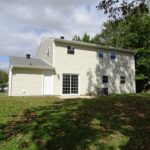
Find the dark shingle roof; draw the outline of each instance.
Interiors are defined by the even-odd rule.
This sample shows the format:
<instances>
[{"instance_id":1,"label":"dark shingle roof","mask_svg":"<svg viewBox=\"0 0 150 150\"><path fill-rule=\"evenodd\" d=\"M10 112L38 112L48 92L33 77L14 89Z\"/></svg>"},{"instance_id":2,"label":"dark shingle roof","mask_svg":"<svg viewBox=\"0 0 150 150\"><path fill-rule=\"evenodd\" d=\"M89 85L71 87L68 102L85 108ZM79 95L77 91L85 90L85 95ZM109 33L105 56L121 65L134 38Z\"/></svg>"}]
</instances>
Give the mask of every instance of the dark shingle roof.
<instances>
[{"instance_id":1,"label":"dark shingle roof","mask_svg":"<svg viewBox=\"0 0 150 150\"><path fill-rule=\"evenodd\" d=\"M9 61L9 65L11 66L22 67L37 68L45 68L49 69L47 68L51 69L55 69L53 67L41 59L39 58L32 58L28 59L24 57L22 57L10 56Z\"/></svg>"}]
</instances>

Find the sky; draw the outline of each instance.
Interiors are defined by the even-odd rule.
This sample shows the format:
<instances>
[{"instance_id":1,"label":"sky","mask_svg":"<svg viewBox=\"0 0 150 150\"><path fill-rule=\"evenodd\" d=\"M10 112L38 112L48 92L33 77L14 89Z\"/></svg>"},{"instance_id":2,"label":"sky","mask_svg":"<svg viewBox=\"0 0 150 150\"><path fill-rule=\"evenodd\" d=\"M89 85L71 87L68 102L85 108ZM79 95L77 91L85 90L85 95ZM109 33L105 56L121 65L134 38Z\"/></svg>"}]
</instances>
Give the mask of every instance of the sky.
<instances>
[{"instance_id":1,"label":"sky","mask_svg":"<svg viewBox=\"0 0 150 150\"><path fill-rule=\"evenodd\" d=\"M32 57L35 57L36 52L42 38L45 37L54 37L58 38L63 35L67 39L71 39L75 35L82 35L86 32L92 36L101 31L102 25L107 19L107 16L102 13L101 11L97 11L96 6L99 1L97 0L37 0L0 0L0 68L6 68L8 65L8 56L25 56L26 53L30 53Z\"/></svg>"}]
</instances>

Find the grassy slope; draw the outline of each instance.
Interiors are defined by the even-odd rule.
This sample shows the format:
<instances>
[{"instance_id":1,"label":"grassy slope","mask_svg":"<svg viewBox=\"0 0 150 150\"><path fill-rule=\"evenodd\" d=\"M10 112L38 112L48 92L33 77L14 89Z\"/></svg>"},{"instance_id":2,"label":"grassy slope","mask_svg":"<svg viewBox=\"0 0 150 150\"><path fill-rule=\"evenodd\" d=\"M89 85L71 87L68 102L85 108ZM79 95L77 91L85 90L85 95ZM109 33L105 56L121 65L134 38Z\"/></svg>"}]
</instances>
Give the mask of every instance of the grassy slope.
<instances>
[{"instance_id":1,"label":"grassy slope","mask_svg":"<svg viewBox=\"0 0 150 150\"><path fill-rule=\"evenodd\" d=\"M150 95L137 96L131 95L117 96L117 95L92 99L88 99L60 100L54 97L13 97L9 98L4 95L0 95L0 149L6 150L21 149L62 149L66 150L67 149L71 150L90 149L94 150L95 149L134 149L150 149L149 138L150 140Z\"/></svg>"}]
</instances>

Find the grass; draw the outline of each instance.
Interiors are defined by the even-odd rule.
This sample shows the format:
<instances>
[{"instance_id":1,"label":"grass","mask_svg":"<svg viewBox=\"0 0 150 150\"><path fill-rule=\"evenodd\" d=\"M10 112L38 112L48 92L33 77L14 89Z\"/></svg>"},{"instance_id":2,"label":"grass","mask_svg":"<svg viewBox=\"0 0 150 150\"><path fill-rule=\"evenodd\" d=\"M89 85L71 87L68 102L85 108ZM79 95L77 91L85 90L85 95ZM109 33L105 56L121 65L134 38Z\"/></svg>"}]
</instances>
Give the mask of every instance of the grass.
<instances>
[{"instance_id":1,"label":"grass","mask_svg":"<svg viewBox=\"0 0 150 150\"><path fill-rule=\"evenodd\" d=\"M122 149L141 150L150 149L150 95L117 95L107 96L90 99L73 99L61 100L55 97L12 97L10 98L3 94L4 95L0 95L0 149L5 150L19 150L23 149L34 150L49 150L47 149L56 150L117 150Z\"/></svg>"}]
</instances>

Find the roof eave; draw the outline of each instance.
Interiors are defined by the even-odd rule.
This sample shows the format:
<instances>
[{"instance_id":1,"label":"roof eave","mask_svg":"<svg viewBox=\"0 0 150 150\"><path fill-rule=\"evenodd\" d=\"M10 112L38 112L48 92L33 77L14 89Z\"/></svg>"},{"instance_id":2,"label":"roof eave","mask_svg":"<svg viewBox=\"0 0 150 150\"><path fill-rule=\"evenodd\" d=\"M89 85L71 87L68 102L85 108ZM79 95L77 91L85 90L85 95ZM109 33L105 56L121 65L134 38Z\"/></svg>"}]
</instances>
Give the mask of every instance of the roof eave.
<instances>
[{"instance_id":1,"label":"roof eave","mask_svg":"<svg viewBox=\"0 0 150 150\"><path fill-rule=\"evenodd\" d=\"M29 69L35 69L48 70L55 70L55 68L53 67L49 67L35 66L29 66L15 65L11 65L11 68L16 68Z\"/></svg>"},{"instance_id":2,"label":"roof eave","mask_svg":"<svg viewBox=\"0 0 150 150\"><path fill-rule=\"evenodd\" d=\"M61 39L54 39L55 42L59 42L63 43L72 44L84 46L93 47L98 48L102 48L106 50L113 50L123 52L135 54L138 52L134 50L123 49L121 48L117 48L108 46L107 47L102 45L90 43L76 41L72 41Z\"/></svg>"}]
</instances>

